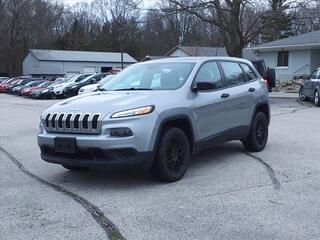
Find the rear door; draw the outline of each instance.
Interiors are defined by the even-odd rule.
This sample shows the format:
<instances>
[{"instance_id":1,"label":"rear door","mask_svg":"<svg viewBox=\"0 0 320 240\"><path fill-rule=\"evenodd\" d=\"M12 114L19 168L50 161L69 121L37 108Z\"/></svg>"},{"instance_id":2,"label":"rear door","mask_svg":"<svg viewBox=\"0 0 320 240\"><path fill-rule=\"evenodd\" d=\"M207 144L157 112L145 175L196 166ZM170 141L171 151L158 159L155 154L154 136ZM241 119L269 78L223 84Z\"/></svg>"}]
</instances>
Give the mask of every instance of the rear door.
<instances>
[{"instance_id":1,"label":"rear door","mask_svg":"<svg viewBox=\"0 0 320 240\"><path fill-rule=\"evenodd\" d=\"M247 64L241 64L237 62L229 61L220 61L221 68L222 68L225 80L225 84L227 88L226 92L229 96L225 100L224 104L228 112L225 120L230 129L239 130L243 127L248 127L251 121L253 101L254 97L254 93L257 87L257 77L252 70Z\"/></svg>"}]
</instances>

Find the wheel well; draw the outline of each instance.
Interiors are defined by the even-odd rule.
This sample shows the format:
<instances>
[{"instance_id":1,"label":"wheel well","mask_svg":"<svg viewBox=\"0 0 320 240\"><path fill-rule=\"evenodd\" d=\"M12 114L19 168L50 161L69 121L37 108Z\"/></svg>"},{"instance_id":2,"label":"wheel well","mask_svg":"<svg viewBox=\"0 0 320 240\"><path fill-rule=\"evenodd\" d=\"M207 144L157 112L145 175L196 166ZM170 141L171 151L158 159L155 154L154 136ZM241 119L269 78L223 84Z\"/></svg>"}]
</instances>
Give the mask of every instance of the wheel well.
<instances>
[{"instance_id":1,"label":"wheel well","mask_svg":"<svg viewBox=\"0 0 320 240\"><path fill-rule=\"evenodd\" d=\"M186 135L189 141L191 153L193 152L194 148L194 136L192 127L191 123L187 118L183 117L176 118L168 120L163 124L161 130L159 138L168 128L177 127L175 128L180 128Z\"/></svg>"},{"instance_id":2,"label":"wheel well","mask_svg":"<svg viewBox=\"0 0 320 240\"><path fill-rule=\"evenodd\" d=\"M269 106L266 104L259 104L261 105L257 106L255 113L255 114L259 112L263 112L266 116L268 120L268 123L270 123L270 115Z\"/></svg>"}]
</instances>

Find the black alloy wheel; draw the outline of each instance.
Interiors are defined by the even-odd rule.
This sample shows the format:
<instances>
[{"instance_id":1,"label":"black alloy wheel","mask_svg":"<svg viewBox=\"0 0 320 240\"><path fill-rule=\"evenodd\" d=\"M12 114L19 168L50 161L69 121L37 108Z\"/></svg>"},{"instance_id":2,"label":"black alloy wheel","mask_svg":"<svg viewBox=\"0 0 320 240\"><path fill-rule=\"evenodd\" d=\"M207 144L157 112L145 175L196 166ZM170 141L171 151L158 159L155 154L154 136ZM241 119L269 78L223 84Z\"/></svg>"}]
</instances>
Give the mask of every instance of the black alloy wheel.
<instances>
[{"instance_id":1,"label":"black alloy wheel","mask_svg":"<svg viewBox=\"0 0 320 240\"><path fill-rule=\"evenodd\" d=\"M152 169L152 174L160 180L166 182L172 182L177 181L182 178L187 171L190 159L190 146L189 141L185 134L181 129L177 128L170 128L164 132L161 137L155 159Z\"/></svg>"},{"instance_id":2,"label":"black alloy wheel","mask_svg":"<svg viewBox=\"0 0 320 240\"><path fill-rule=\"evenodd\" d=\"M246 150L254 152L258 152L263 150L265 147L267 143L268 137L268 121L266 115L262 112L258 112L255 116L249 133L246 139L244 141L243 139L243 144Z\"/></svg>"}]
</instances>

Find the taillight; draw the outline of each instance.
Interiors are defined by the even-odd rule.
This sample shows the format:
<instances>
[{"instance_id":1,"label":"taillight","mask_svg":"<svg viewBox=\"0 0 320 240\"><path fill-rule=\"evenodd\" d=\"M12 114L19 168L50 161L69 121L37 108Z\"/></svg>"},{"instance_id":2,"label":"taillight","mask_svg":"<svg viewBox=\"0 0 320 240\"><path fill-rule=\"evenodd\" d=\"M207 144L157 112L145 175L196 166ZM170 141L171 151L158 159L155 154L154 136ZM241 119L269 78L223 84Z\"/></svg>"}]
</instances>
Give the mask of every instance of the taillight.
<instances>
[{"instance_id":1,"label":"taillight","mask_svg":"<svg viewBox=\"0 0 320 240\"><path fill-rule=\"evenodd\" d=\"M264 82L267 87L269 87L268 81L264 79L263 80Z\"/></svg>"}]
</instances>

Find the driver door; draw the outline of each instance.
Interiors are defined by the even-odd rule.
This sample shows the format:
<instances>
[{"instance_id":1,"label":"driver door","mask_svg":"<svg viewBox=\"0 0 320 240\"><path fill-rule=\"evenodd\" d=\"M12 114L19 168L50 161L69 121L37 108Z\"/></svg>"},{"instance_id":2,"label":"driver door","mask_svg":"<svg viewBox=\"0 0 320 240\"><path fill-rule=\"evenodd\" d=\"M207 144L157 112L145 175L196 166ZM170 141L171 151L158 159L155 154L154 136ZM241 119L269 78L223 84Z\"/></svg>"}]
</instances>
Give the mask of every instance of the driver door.
<instances>
[{"instance_id":1,"label":"driver door","mask_svg":"<svg viewBox=\"0 0 320 240\"><path fill-rule=\"evenodd\" d=\"M310 79L305 80L303 85L304 87L305 95L308 97L313 97L313 90L314 92L313 85L316 80L317 82L317 78L319 74L319 72L320 71L316 70L312 72L309 78Z\"/></svg>"},{"instance_id":2,"label":"driver door","mask_svg":"<svg viewBox=\"0 0 320 240\"><path fill-rule=\"evenodd\" d=\"M197 120L197 127L199 135L199 140L207 140L211 138L219 135L227 131L229 127L226 118L228 113L228 109L225 104L226 99L222 97L223 93L225 92L223 78L219 67L217 61L211 61L203 64L200 68L195 78L194 83L195 84L198 82L210 82L215 86L213 90L201 91L196 92L193 100L194 104L193 110Z\"/></svg>"}]
</instances>

